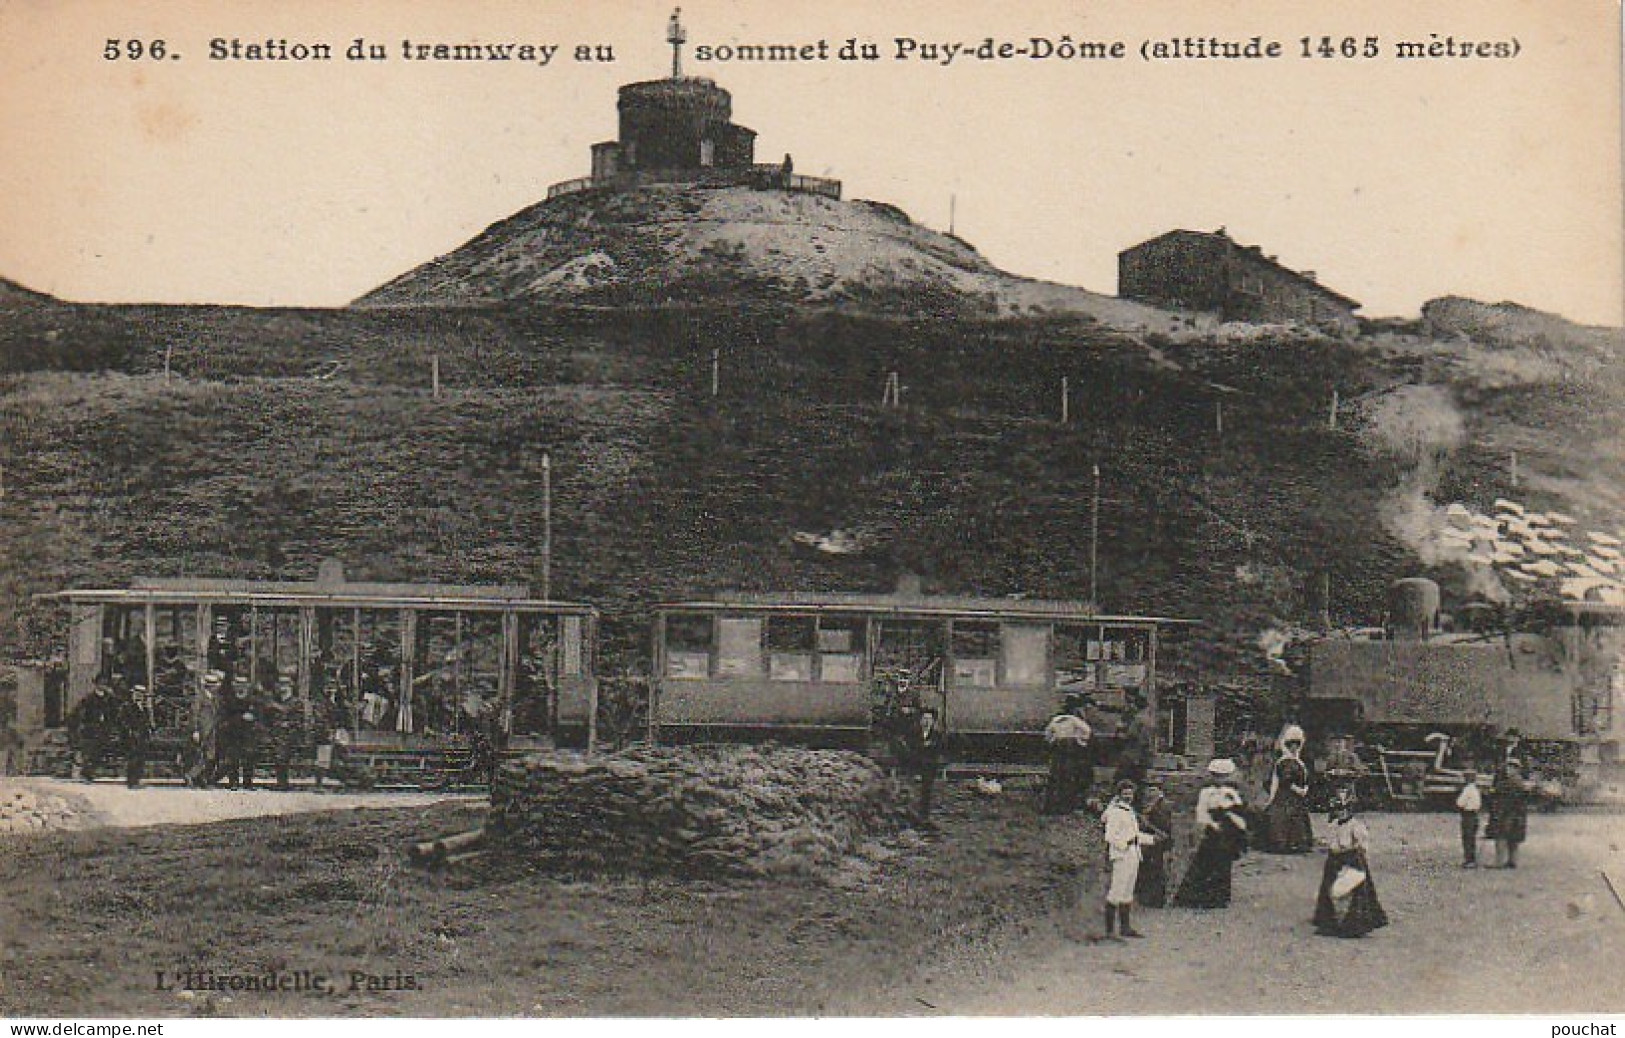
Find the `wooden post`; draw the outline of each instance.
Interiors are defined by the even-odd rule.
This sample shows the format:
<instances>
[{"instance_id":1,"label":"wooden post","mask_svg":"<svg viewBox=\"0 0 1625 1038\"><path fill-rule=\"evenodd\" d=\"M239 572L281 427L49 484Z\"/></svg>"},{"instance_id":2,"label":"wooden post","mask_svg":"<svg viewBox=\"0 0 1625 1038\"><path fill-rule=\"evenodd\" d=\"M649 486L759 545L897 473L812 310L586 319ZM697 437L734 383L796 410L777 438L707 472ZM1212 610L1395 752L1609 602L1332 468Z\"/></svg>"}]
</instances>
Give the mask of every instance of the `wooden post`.
<instances>
[{"instance_id":1,"label":"wooden post","mask_svg":"<svg viewBox=\"0 0 1625 1038\"><path fill-rule=\"evenodd\" d=\"M1321 574L1320 603L1320 623L1323 631L1329 631L1331 627L1330 611L1331 591L1330 574L1329 570L1323 570Z\"/></svg>"},{"instance_id":2,"label":"wooden post","mask_svg":"<svg viewBox=\"0 0 1625 1038\"><path fill-rule=\"evenodd\" d=\"M1064 425L1069 423L1069 378L1066 376L1062 376L1060 390L1060 421Z\"/></svg>"},{"instance_id":3,"label":"wooden post","mask_svg":"<svg viewBox=\"0 0 1625 1038\"><path fill-rule=\"evenodd\" d=\"M1329 412L1329 429L1333 431L1337 431L1338 425L1339 397L1338 391L1334 388L1332 391Z\"/></svg>"},{"instance_id":4,"label":"wooden post","mask_svg":"<svg viewBox=\"0 0 1625 1038\"><path fill-rule=\"evenodd\" d=\"M1099 467L1097 463L1092 466L1093 487L1091 505L1089 567L1090 607L1092 611L1099 612L1097 572L1099 524L1100 488L1101 484Z\"/></svg>"},{"instance_id":5,"label":"wooden post","mask_svg":"<svg viewBox=\"0 0 1625 1038\"><path fill-rule=\"evenodd\" d=\"M1215 432L1222 436L1224 427L1223 418L1223 400L1215 400Z\"/></svg>"},{"instance_id":6,"label":"wooden post","mask_svg":"<svg viewBox=\"0 0 1625 1038\"><path fill-rule=\"evenodd\" d=\"M720 348L713 348L711 355L711 371L710 394L713 398L719 396L720 386Z\"/></svg>"},{"instance_id":7,"label":"wooden post","mask_svg":"<svg viewBox=\"0 0 1625 1038\"><path fill-rule=\"evenodd\" d=\"M1516 489L1519 484L1517 452L1514 450L1509 452L1509 477L1511 486Z\"/></svg>"},{"instance_id":8,"label":"wooden post","mask_svg":"<svg viewBox=\"0 0 1625 1038\"><path fill-rule=\"evenodd\" d=\"M888 373L883 394L882 407L900 407L900 386L899 375L895 370Z\"/></svg>"},{"instance_id":9,"label":"wooden post","mask_svg":"<svg viewBox=\"0 0 1625 1038\"><path fill-rule=\"evenodd\" d=\"M551 470L550 453L544 452L542 458L542 507L543 517L542 566L542 599L551 600L552 505Z\"/></svg>"},{"instance_id":10,"label":"wooden post","mask_svg":"<svg viewBox=\"0 0 1625 1038\"><path fill-rule=\"evenodd\" d=\"M439 399L441 395L441 381L440 362L437 354L431 357L432 391L433 398Z\"/></svg>"},{"instance_id":11,"label":"wooden post","mask_svg":"<svg viewBox=\"0 0 1625 1038\"><path fill-rule=\"evenodd\" d=\"M164 380L167 385L171 380L171 372L172 344L166 344L164 356Z\"/></svg>"}]
</instances>

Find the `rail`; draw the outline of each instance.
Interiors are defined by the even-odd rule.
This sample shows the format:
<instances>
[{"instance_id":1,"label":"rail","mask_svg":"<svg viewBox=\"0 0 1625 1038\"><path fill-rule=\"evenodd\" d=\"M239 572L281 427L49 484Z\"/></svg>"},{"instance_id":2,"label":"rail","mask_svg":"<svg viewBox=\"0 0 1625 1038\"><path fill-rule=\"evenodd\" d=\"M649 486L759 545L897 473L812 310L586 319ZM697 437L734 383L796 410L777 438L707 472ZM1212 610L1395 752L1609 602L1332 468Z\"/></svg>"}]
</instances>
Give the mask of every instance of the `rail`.
<instances>
[{"instance_id":1,"label":"rail","mask_svg":"<svg viewBox=\"0 0 1625 1038\"><path fill-rule=\"evenodd\" d=\"M837 200L842 197L842 182L835 179L784 173L782 167L772 164L758 164L746 168L729 170L719 169L635 172L621 173L602 178L582 177L555 183L548 187L546 197L550 200L596 189L625 189L651 184L688 183L706 187L749 186L758 190L783 190L796 193L812 194Z\"/></svg>"}]
</instances>

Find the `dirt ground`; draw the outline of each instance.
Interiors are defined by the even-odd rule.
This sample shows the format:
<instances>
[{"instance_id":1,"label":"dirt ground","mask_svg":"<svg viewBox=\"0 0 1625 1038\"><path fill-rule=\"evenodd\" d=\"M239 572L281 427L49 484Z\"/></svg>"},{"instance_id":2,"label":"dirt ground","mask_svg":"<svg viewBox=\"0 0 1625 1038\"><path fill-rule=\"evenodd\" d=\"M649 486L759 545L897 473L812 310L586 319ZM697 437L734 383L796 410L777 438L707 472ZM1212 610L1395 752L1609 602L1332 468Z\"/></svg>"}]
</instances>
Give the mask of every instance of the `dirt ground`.
<instances>
[{"instance_id":1,"label":"dirt ground","mask_svg":"<svg viewBox=\"0 0 1625 1038\"><path fill-rule=\"evenodd\" d=\"M1620 964L1625 962L1625 911L1601 877L1605 867L1625 895L1625 816L1591 814L1535 815L1517 870L1462 870L1456 818L1441 814L1368 814L1373 841L1372 876L1391 925L1359 941L1316 937L1309 922L1325 856L1319 853L1296 858L1251 854L1236 869L1234 905L1228 911L1140 910L1135 923L1149 937L1122 943L1067 939L1015 950L996 976L951 985L922 982L871 1006L876 1013L917 1012L920 998L949 1014L1283 1014L1625 1012Z\"/></svg>"},{"instance_id":2,"label":"dirt ground","mask_svg":"<svg viewBox=\"0 0 1625 1038\"><path fill-rule=\"evenodd\" d=\"M1373 815L1373 877L1394 924L1359 942L1314 938L1308 923L1322 858L1249 856L1237 870L1235 906L1219 913L1143 909L1135 920L1148 939L1119 943L1098 940L1098 839L1088 821L1040 819L1026 794L985 797L955 789L940 814L941 832L875 845L834 878L699 882L669 877L540 876L519 863L486 861L441 873L406 865L405 842L478 825L484 812L477 802L340 810L180 825L0 835L0 1015L427 1016L1097 1014L1625 1011L1617 964L1625 960L1625 912L1603 883L1600 868L1625 882L1625 818L1615 815L1536 815L1518 872L1460 870L1454 819L1446 815ZM189 969L243 975L318 973L331 979L332 992L177 992L173 972Z\"/></svg>"},{"instance_id":3,"label":"dirt ground","mask_svg":"<svg viewBox=\"0 0 1625 1038\"><path fill-rule=\"evenodd\" d=\"M64 818L51 828L127 827L170 824L196 824L229 819L367 807L413 808L460 798L443 794L420 794L396 792L357 793L336 791L331 786L324 792L304 783L287 792L262 787L246 790L216 788L205 790L189 789L179 784L148 783L132 791L117 779L93 782L47 778L0 777L0 806L9 800L27 804L46 802L64 806Z\"/></svg>"}]
</instances>

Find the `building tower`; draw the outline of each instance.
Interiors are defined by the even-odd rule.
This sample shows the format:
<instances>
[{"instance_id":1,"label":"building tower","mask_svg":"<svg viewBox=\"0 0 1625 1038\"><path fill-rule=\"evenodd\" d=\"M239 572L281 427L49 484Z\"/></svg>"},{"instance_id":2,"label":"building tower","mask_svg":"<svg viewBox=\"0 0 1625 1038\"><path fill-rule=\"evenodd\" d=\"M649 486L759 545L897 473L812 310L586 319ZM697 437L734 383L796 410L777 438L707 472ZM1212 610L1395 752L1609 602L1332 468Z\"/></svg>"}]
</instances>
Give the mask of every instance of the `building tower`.
<instances>
[{"instance_id":1,"label":"building tower","mask_svg":"<svg viewBox=\"0 0 1625 1038\"><path fill-rule=\"evenodd\" d=\"M672 46L672 73L669 78L628 84L619 89L619 139L594 145L592 176L595 181L608 180L622 174L657 174L659 179L684 179L675 175L687 170L697 178L708 170L744 170L753 165L756 131L731 123L731 95L707 78L682 76L681 51L688 37L677 9L668 22L667 42Z\"/></svg>"}]
</instances>

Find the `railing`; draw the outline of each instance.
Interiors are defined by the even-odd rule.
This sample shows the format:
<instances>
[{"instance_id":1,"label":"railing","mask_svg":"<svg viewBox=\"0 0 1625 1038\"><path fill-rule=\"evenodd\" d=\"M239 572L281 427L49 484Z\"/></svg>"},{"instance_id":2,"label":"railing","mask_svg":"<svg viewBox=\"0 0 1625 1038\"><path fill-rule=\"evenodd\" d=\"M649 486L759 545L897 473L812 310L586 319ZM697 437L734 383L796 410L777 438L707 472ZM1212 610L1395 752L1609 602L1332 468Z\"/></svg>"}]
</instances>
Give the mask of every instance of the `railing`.
<instances>
[{"instance_id":1,"label":"railing","mask_svg":"<svg viewBox=\"0 0 1625 1038\"><path fill-rule=\"evenodd\" d=\"M583 177L552 184L547 190L547 198L551 200L558 197L592 189L596 185L593 177Z\"/></svg>"},{"instance_id":2,"label":"railing","mask_svg":"<svg viewBox=\"0 0 1625 1038\"><path fill-rule=\"evenodd\" d=\"M758 164L740 169L667 170L622 173L604 178L583 177L552 184L546 191L549 200L589 190L627 188L656 183L693 183L706 186L722 186L745 185L760 190L781 190L818 195L839 200L842 192L842 181L832 179L784 173L781 167L773 164Z\"/></svg>"}]
</instances>

